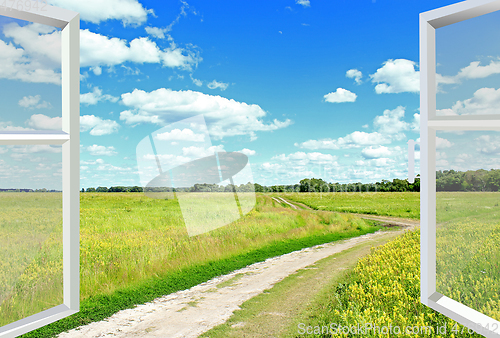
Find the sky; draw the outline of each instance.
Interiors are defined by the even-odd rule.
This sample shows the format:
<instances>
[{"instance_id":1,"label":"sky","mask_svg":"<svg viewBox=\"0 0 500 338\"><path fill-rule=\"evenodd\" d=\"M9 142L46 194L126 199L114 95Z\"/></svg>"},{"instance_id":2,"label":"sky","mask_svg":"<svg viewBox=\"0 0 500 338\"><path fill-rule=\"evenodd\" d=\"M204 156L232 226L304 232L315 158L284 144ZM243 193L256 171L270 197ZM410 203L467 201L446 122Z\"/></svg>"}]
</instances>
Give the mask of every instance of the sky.
<instances>
[{"instance_id":1,"label":"sky","mask_svg":"<svg viewBox=\"0 0 500 338\"><path fill-rule=\"evenodd\" d=\"M305 178L321 178L328 182L374 182L407 177L408 156L407 141L419 139L419 13L459 2L448 0L334 0L213 1L189 0L150 1L146 0L49 0L50 4L79 12L81 16L81 104L80 111L81 187L146 185L155 175L147 173L146 165L156 166L154 151L164 171L216 153L238 151L248 156L247 178L263 185L294 184ZM0 99L3 105L0 116L0 131L31 130L61 130L60 30L51 27L0 17ZM436 33L438 86L437 110L439 115L495 114L500 98L500 45L492 43L500 24L497 12L484 17L438 29ZM61 148L50 146L0 146L0 188L59 188L61 184ZM473 169L466 157L475 158L474 167L499 167L495 157L500 151L500 137L494 133L439 132L437 142L438 169ZM154 146L139 147L142 141Z\"/></svg>"}]
</instances>

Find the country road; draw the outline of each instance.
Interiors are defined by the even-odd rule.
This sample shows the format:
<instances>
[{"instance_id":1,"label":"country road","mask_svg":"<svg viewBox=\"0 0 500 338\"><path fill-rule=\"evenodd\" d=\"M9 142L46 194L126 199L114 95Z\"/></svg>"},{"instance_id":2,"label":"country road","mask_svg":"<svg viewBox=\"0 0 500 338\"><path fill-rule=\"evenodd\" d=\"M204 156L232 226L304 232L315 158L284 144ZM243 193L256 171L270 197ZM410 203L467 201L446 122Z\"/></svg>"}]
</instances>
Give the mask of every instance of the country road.
<instances>
[{"instance_id":1,"label":"country road","mask_svg":"<svg viewBox=\"0 0 500 338\"><path fill-rule=\"evenodd\" d=\"M132 309L123 310L102 321L89 324L59 335L60 338L94 337L182 337L197 337L212 328L225 322L232 316L234 311L240 309L241 304L269 289L287 277L327 257L344 251L366 242L374 241L395 236L405 230L381 231L341 241L315 246L268 259L263 262L256 263L226 275L217 277L186 290L167 295L145 304L139 305ZM390 217L384 217L360 215L360 217L382 221L390 225L400 225L408 229L418 226L419 221L403 220ZM284 200L278 202L288 204L295 208L290 202Z\"/></svg>"}]
</instances>

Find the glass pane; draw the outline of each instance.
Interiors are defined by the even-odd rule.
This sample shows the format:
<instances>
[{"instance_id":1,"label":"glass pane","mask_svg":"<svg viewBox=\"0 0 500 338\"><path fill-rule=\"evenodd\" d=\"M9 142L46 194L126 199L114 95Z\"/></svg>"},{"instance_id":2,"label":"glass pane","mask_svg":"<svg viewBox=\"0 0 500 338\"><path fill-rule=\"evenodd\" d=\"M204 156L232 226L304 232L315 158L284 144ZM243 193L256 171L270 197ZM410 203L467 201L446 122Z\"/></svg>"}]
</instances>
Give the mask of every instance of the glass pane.
<instances>
[{"instance_id":1,"label":"glass pane","mask_svg":"<svg viewBox=\"0 0 500 338\"><path fill-rule=\"evenodd\" d=\"M500 11L492 13L444 27L436 29L436 68L438 87L437 93L436 116L483 115L500 114L500 108L500 81Z\"/></svg>"},{"instance_id":2,"label":"glass pane","mask_svg":"<svg viewBox=\"0 0 500 338\"><path fill-rule=\"evenodd\" d=\"M436 139L436 193L436 290L441 293L455 300L495 319L500 321L500 159L498 155L500 151L500 132L479 131L463 131L459 132L438 132Z\"/></svg>"},{"instance_id":3,"label":"glass pane","mask_svg":"<svg viewBox=\"0 0 500 338\"><path fill-rule=\"evenodd\" d=\"M62 236L62 179L61 146L0 146L0 157L0 327L63 303Z\"/></svg>"},{"instance_id":4,"label":"glass pane","mask_svg":"<svg viewBox=\"0 0 500 338\"><path fill-rule=\"evenodd\" d=\"M160 199L177 199L182 213L184 222L189 236L193 236L205 233L230 224L249 212L254 208L256 201L254 183L248 158L245 154L238 152L226 152L219 146L213 146L204 117L199 115L169 125L158 130L142 140L136 148L137 161L142 185L147 196Z\"/></svg>"},{"instance_id":5,"label":"glass pane","mask_svg":"<svg viewBox=\"0 0 500 338\"><path fill-rule=\"evenodd\" d=\"M61 117L62 94L61 87L61 29L53 27L10 18L0 15L0 48L2 55L0 67L0 100L1 104L0 113L0 131L7 130L62 130Z\"/></svg>"}]
</instances>

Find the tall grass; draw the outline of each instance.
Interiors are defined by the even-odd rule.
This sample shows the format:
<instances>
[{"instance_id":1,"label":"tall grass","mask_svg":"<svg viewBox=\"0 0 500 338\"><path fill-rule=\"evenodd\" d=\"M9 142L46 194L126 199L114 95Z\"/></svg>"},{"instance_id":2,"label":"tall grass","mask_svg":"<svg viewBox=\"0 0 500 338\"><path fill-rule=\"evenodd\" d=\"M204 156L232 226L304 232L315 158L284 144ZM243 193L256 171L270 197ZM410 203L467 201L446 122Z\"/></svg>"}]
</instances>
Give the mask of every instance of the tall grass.
<instances>
[{"instance_id":1,"label":"tall grass","mask_svg":"<svg viewBox=\"0 0 500 338\"><path fill-rule=\"evenodd\" d=\"M62 244L62 197L60 193L10 193L0 193L0 326L4 325L61 304L63 300L62 251L58 250Z\"/></svg>"},{"instance_id":2,"label":"tall grass","mask_svg":"<svg viewBox=\"0 0 500 338\"><path fill-rule=\"evenodd\" d=\"M376 231L379 227L351 215L342 215L330 212L311 212L307 210L292 210L274 202L269 196L259 195L254 209L242 218L228 225L200 235L189 237L184 223L179 205L176 200L151 199L139 193L81 193L80 242L81 312L24 336L29 337L48 337L89 322L104 319L119 310L152 300L157 297L193 286L218 275L223 274L267 258L311 246ZM47 242L49 256L62 253L62 242ZM30 263L34 266L40 266L46 276L53 277L50 265L39 265L45 260L41 256ZM24 312L17 308L15 317L1 312L0 317L6 323L19 319ZM21 277L28 280L33 274L33 270L25 269ZM53 291L48 287L47 294ZM33 211L26 207L28 213Z\"/></svg>"}]
</instances>

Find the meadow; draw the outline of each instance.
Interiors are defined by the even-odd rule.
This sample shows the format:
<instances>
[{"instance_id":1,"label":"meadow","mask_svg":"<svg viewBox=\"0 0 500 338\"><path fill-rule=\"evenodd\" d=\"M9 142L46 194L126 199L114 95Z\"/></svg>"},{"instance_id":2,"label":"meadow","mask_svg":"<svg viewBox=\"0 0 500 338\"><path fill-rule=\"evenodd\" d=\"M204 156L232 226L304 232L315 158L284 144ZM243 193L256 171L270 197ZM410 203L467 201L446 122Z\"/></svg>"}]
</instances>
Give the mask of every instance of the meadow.
<instances>
[{"instance_id":1,"label":"meadow","mask_svg":"<svg viewBox=\"0 0 500 338\"><path fill-rule=\"evenodd\" d=\"M391 216L416 219L420 219L420 194L417 192L340 192L323 193L317 192L315 193L283 193L279 195L289 200L303 204L315 210L342 212L349 213L370 214L384 216Z\"/></svg>"},{"instance_id":2,"label":"meadow","mask_svg":"<svg viewBox=\"0 0 500 338\"><path fill-rule=\"evenodd\" d=\"M354 216L329 212L312 212L308 210L294 210L282 206L265 195L258 195L255 208L242 218L230 224L196 236L189 236L182 215L178 200L152 199L141 193L82 193L81 197L80 242L81 309L79 313L25 335L25 337L49 337L72 328L94 321L101 320L120 310L155 299L160 296L191 287L214 277L271 257L314 245L356 236L381 229L374 222L362 220ZM60 219L56 223L52 217L60 215L61 205L57 208L47 200L61 196L56 194L22 193L16 195L6 193L0 194L3 202L1 236L4 244L10 242L13 235L23 239L33 229L44 235L33 248L30 259L24 259L24 266L12 258L8 266L2 265L2 279L16 273L19 277L15 282L9 281L8 295L0 304L0 325L5 325L21 318L40 308L48 308L62 303L61 258L62 249ZM8 257L24 257L27 247L11 245ZM16 198L25 200L21 207L23 214L11 213ZM29 293L34 288L40 291L36 294ZM33 201L42 205L46 204L44 209ZM58 297L50 298L55 293ZM51 281L44 284L42 280Z\"/></svg>"},{"instance_id":3,"label":"meadow","mask_svg":"<svg viewBox=\"0 0 500 338\"><path fill-rule=\"evenodd\" d=\"M341 282L331 286L303 317L307 326L317 327L321 330L332 323L349 327L368 324L380 327L397 327L402 330L409 326L410 333L397 335L404 337L418 336L431 337L480 337L480 335L460 325L420 303L420 230L408 232L383 246L376 249L369 255L361 259L354 270ZM436 277L437 291L495 319L500 320L500 302L498 294L500 287L500 205L500 192L438 192L436 202L437 229L436 234L436 248L437 260ZM355 195L320 198L318 193L315 201L312 195L301 197L302 203L312 206L328 205L331 209L340 208L342 200L351 201ZM378 214L398 217L405 208L388 206L385 210L380 208L379 201L370 204ZM332 331L336 334L316 334L311 337L348 337L348 334ZM364 335L370 337L389 336L383 332L371 330ZM368 202L374 198L363 198L364 208L371 207ZM413 327L418 327L419 332L413 332ZM388 201L387 196L378 195ZM408 208L416 204L409 202ZM401 197L412 193L404 193Z\"/></svg>"},{"instance_id":4,"label":"meadow","mask_svg":"<svg viewBox=\"0 0 500 338\"><path fill-rule=\"evenodd\" d=\"M159 296L187 288L257 261L310 246L375 231L378 227L353 215L337 211L419 219L419 193L283 193L278 195L314 209L295 210L271 199L277 194L258 194L256 207L246 216L231 224L190 238L183 220L179 203L175 200L151 199L140 193L81 193L81 312L28 334L24 337L49 337L77 326L105 318L118 310L149 301ZM357 266L341 284L334 285L308 316L308 326L334 322L342 324L364 323L437 327L447 326L447 335L421 332L420 336L477 336L461 326L421 304L419 297L419 231L412 231L379 248L358 262ZM440 192L437 197L437 290L499 320L500 301L498 297L500 257L498 250L500 242L499 211L500 193ZM54 306L40 296L46 293L52 299L61 299L60 268L60 232L47 224L58 224L50 210L57 210L57 194L46 194L55 200L44 209L39 200L26 202L16 210L14 196L25 197L26 193L0 195L4 207L0 212L3 221L0 227L1 254L19 258L11 260L9 268L21 277L14 282L8 281L6 272L1 276L11 293L0 305L4 325L26 314L23 309L35 297L25 291L44 283L29 281L30 276L57 282L45 283L46 290L37 296L43 306ZM16 245L13 239L17 232L19 237L40 235L44 240L37 253L29 252L28 246ZM36 219L34 209L49 215L44 222ZM13 220L17 218L31 220L23 224ZM26 252L26 256L12 254L15 250Z\"/></svg>"}]
</instances>

